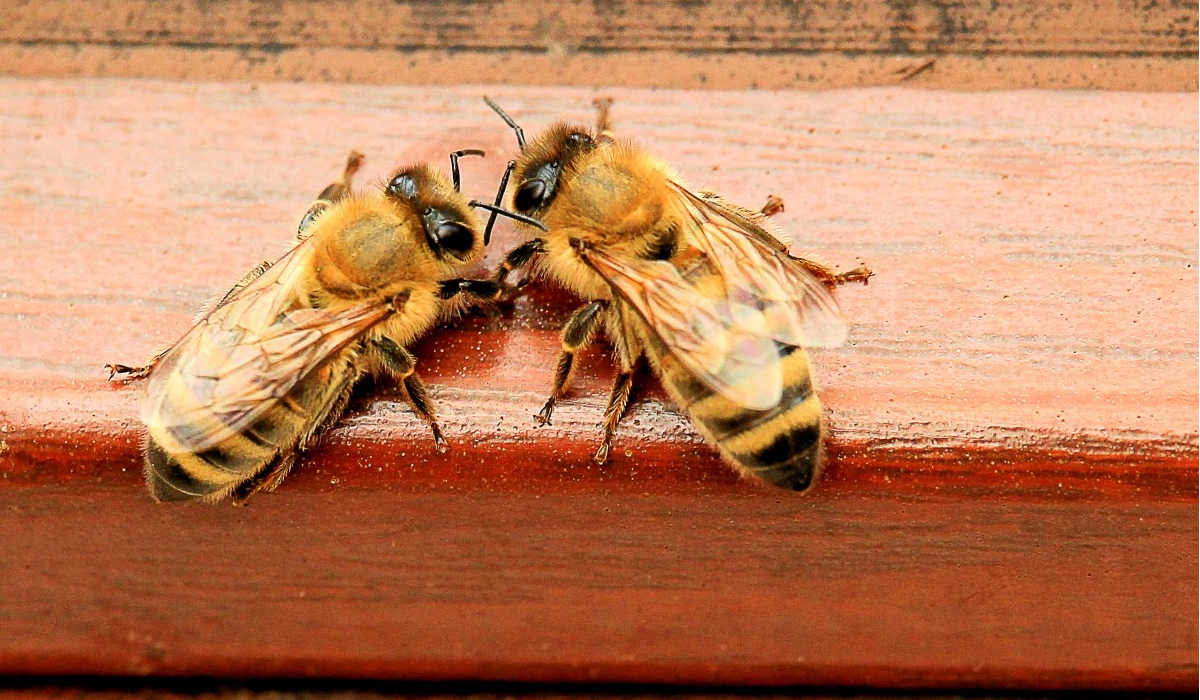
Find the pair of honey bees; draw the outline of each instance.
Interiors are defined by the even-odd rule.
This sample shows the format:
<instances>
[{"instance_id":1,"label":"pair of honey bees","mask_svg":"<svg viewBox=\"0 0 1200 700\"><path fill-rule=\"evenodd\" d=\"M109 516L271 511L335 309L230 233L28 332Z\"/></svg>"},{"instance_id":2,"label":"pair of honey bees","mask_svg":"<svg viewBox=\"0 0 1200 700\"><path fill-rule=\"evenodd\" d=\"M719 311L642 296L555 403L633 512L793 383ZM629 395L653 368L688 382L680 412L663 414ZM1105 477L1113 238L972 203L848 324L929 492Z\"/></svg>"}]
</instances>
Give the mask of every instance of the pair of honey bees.
<instances>
[{"instance_id":1,"label":"pair of honey bees","mask_svg":"<svg viewBox=\"0 0 1200 700\"><path fill-rule=\"evenodd\" d=\"M448 448L409 346L443 319L511 293L510 274L526 265L587 301L566 322L550 396L535 419L545 424L566 391L578 353L602 331L612 345L619 371L611 391L595 461L606 462L617 426L626 410L637 364L645 356L674 401L734 468L782 487L804 490L821 470L824 423L804 347L843 343L847 330L831 291L839 285L871 278L866 266L842 274L792 255L766 217L778 202L756 212L683 186L667 166L630 143L612 138L607 103L598 101L599 119L594 131L560 122L527 144L522 129L494 103L484 98L516 134L521 155L506 170L494 204L468 200L460 193L459 158L484 152L468 149L451 154L451 178L424 163L399 170L381 190L353 194L350 182L363 157L352 152L341 180L325 188L300 222L295 246L279 260L256 267L205 312L183 338L139 367L109 364L110 378L150 380L142 417L147 427L145 470L150 493L159 501L245 499L280 485L298 458L343 413L355 384L367 374L399 381L414 412L429 423L438 453ZM481 256L498 214L512 218L537 235L510 252L491 280L464 279L458 276ZM510 210L501 207L510 177L516 182ZM491 211L481 231L474 208Z\"/></svg>"}]
</instances>

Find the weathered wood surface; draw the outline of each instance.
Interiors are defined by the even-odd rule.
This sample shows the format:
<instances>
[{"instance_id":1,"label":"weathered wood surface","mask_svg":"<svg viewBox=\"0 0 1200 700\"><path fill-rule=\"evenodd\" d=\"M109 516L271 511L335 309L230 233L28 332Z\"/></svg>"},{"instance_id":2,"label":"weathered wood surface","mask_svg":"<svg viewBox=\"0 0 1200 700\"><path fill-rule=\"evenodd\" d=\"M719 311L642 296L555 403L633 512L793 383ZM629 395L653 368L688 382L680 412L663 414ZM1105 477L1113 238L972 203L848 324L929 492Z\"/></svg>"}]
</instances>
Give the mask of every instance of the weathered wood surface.
<instances>
[{"instance_id":1,"label":"weathered wood surface","mask_svg":"<svg viewBox=\"0 0 1200 700\"><path fill-rule=\"evenodd\" d=\"M961 693L895 692L808 692L767 688L753 689L647 687L580 683L558 685L510 683L410 683L314 681L239 683L188 679L174 682L156 679L107 681L89 678L81 684L50 684L38 682L0 689L0 700L125 700L129 699L172 700L445 700L468 698L472 700L636 700L682 696L697 700L781 700L801 698L805 700L963 700ZM1068 700L1078 693L970 693L971 700ZM1118 695L1092 693L1092 698L1149 700L1175 697L1162 694Z\"/></svg>"},{"instance_id":2,"label":"weathered wood surface","mask_svg":"<svg viewBox=\"0 0 1200 700\"><path fill-rule=\"evenodd\" d=\"M1187 689L1196 685L1197 487L1197 109L1194 95L1051 92L964 94L890 89L777 93L614 90L616 127L672 162L686 179L750 204L781 194L797 250L847 268L865 259L880 276L840 295L853 329L848 346L813 354L833 428L827 476L804 497L738 481L647 379L606 468L589 464L611 369L602 351L592 353L550 428L531 421L548 386L559 326L576 301L541 288L496 319L470 317L416 346L453 450L438 458L424 428L386 388L370 393L280 490L244 508L152 505L140 484L136 387L109 386L99 367L106 361L139 359L185 330L196 306L257 261L277 255L302 211L353 146L368 153L367 181L410 159L442 162L451 148L485 147L488 160L463 162L466 191L486 196L515 144L471 88L445 89L1 79L0 302L0 629L0 672L863 685L867 686ZM533 133L558 117L590 119L590 90L506 88L493 93ZM504 228L488 264L515 240Z\"/></svg>"},{"instance_id":3,"label":"weathered wood surface","mask_svg":"<svg viewBox=\"0 0 1200 700\"><path fill-rule=\"evenodd\" d=\"M0 65L8 74L223 79L231 78L441 84L472 82L566 85L619 84L650 87L743 88L837 87L899 83L961 88L1074 87L1153 90L1196 90L1198 10L1195 2L1134 3L1121 0L1071 0L1067 2L870 2L859 0L751 3L734 0L687 0L682 2L506 0L485 3L352 0L328 3L292 1L267 3L170 0L166 2L56 0L9 2L0 8Z\"/></svg>"}]
</instances>

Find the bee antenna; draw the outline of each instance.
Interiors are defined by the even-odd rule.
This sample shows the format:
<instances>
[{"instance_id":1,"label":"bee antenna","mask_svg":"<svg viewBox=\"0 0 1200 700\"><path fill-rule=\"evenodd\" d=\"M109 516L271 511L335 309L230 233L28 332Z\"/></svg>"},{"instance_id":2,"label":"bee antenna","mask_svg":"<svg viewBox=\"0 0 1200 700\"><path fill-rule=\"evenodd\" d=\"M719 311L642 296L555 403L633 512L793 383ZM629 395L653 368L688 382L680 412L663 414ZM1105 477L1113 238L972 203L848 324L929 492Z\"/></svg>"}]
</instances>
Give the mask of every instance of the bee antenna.
<instances>
[{"instance_id":1,"label":"bee antenna","mask_svg":"<svg viewBox=\"0 0 1200 700\"><path fill-rule=\"evenodd\" d=\"M511 175L516 165L515 161L509 160L499 185L495 200L494 205L498 207L502 205L504 194ZM484 233L484 243L485 247L489 244L491 233L495 223L497 215L497 211L492 211L487 222Z\"/></svg>"},{"instance_id":2,"label":"bee antenna","mask_svg":"<svg viewBox=\"0 0 1200 700\"><path fill-rule=\"evenodd\" d=\"M505 112L492 100L484 94L483 98L485 102L491 109L497 113L508 126L514 130L520 150L525 151L526 143L522 128Z\"/></svg>"},{"instance_id":3,"label":"bee antenna","mask_svg":"<svg viewBox=\"0 0 1200 700\"><path fill-rule=\"evenodd\" d=\"M549 231L544 224L536 219L514 212L506 210L501 207L474 200L469 201L469 206L485 209L535 227L545 232Z\"/></svg>"},{"instance_id":4,"label":"bee antenna","mask_svg":"<svg viewBox=\"0 0 1200 700\"><path fill-rule=\"evenodd\" d=\"M486 156L485 152L480 149L462 149L450 153L452 181L453 186L456 192L461 191L461 181L459 165L458 161L460 157L469 155L480 156Z\"/></svg>"}]
</instances>

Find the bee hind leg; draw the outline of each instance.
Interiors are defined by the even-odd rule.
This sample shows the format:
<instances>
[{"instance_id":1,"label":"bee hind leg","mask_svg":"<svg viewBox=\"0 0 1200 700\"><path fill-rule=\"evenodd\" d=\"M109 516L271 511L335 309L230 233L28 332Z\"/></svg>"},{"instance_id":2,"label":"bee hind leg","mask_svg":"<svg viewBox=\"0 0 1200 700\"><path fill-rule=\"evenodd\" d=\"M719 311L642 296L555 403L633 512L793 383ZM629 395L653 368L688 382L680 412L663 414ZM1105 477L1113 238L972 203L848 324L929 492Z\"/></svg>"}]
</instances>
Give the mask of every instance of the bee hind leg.
<instances>
[{"instance_id":1,"label":"bee hind leg","mask_svg":"<svg viewBox=\"0 0 1200 700\"><path fill-rule=\"evenodd\" d=\"M285 479L297 461L297 453L292 453L280 457L270 466L236 487L232 494L232 505L240 507L247 505L250 498L261 491L274 491Z\"/></svg>"},{"instance_id":2,"label":"bee hind leg","mask_svg":"<svg viewBox=\"0 0 1200 700\"><path fill-rule=\"evenodd\" d=\"M784 202L779 196L773 194L769 194L766 201L760 210L761 214L768 217L785 211Z\"/></svg>"},{"instance_id":3,"label":"bee hind leg","mask_svg":"<svg viewBox=\"0 0 1200 700\"><path fill-rule=\"evenodd\" d=\"M609 96L593 98L592 105L597 109L597 120L595 130L598 137L612 139L612 124L610 114L611 107L613 103L613 99Z\"/></svg>"},{"instance_id":4,"label":"bee hind leg","mask_svg":"<svg viewBox=\"0 0 1200 700\"><path fill-rule=\"evenodd\" d=\"M293 449L279 453L267 467L233 489L233 506L244 506L253 495L265 491L274 491L281 485L298 461L300 456L315 445L320 436L339 420L350 400L353 388L359 377L358 373L348 372L335 390L330 393L324 406L315 413L311 428L300 437Z\"/></svg>"},{"instance_id":5,"label":"bee hind leg","mask_svg":"<svg viewBox=\"0 0 1200 700\"><path fill-rule=\"evenodd\" d=\"M103 368L109 371L109 380L127 383L148 376L172 347L168 346L155 354L144 365L136 366L131 366L119 363L106 363Z\"/></svg>"},{"instance_id":6,"label":"bee hind leg","mask_svg":"<svg viewBox=\"0 0 1200 700\"><path fill-rule=\"evenodd\" d=\"M594 336L598 320L601 318L601 311L606 308L606 303L600 300L594 300L577 309L565 325L561 334L562 351L557 362L551 394L542 408L535 416L535 420L542 425L549 424L554 407L559 399L564 395L572 373L576 353L589 344Z\"/></svg>"},{"instance_id":7,"label":"bee hind leg","mask_svg":"<svg viewBox=\"0 0 1200 700\"><path fill-rule=\"evenodd\" d=\"M605 412L604 433L601 444L594 454L593 459L597 464L605 464L607 461L615 431L628 406L633 384L633 371L622 371L616 378L611 389L608 405Z\"/></svg>"},{"instance_id":8,"label":"bee hind leg","mask_svg":"<svg viewBox=\"0 0 1200 700\"><path fill-rule=\"evenodd\" d=\"M833 269L810 260L794 257L793 259L805 268L822 282L831 290L841 285L853 282L860 282L866 285L874 273L867 265L861 265L845 273L837 273Z\"/></svg>"}]
</instances>

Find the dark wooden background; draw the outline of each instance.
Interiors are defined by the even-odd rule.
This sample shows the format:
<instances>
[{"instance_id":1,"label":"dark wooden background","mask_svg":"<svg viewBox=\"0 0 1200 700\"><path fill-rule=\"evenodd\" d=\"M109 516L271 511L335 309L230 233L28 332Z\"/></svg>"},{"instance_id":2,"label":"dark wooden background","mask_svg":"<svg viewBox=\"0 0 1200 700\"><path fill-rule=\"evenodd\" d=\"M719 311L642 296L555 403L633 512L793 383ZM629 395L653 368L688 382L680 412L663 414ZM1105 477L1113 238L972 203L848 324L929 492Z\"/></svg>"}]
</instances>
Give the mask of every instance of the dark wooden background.
<instances>
[{"instance_id":1,"label":"dark wooden background","mask_svg":"<svg viewBox=\"0 0 1200 700\"><path fill-rule=\"evenodd\" d=\"M22 685L10 695L113 693L192 687L178 678L391 682L650 683L649 689L763 688L1186 691L1197 687L1197 12L1195 3L804 3L347 3L8 3L0 11L0 315L0 671ZM812 493L797 496L737 480L646 377L607 467L590 464L611 368L603 351L592 352L549 428L531 421L548 387L559 327L577 301L540 287L497 318L469 317L432 334L415 348L453 449L437 457L424 428L387 386L364 391L348 417L282 487L245 507L152 504L140 483L138 387L109 386L100 365L139 359L184 330L196 306L256 262L277 255L313 194L336 174L349 147L369 154L363 182L377 181L401 161L443 161L452 148L485 147L490 157L463 163L468 193L491 192L513 140L478 98L487 91L534 132L560 118L589 120L593 96L613 96L616 128L673 164L687 180L752 206L777 193L796 251L847 268L866 260L879 277L840 294L852 331L847 346L812 353L833 429L828 472ZM522 686L511 692L612 692L612 686ZM517 240L503 227L486 264Z\"/></svg>"}]
</instances>

